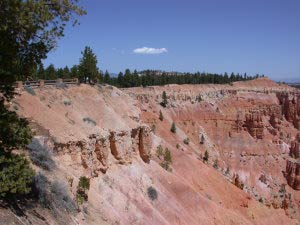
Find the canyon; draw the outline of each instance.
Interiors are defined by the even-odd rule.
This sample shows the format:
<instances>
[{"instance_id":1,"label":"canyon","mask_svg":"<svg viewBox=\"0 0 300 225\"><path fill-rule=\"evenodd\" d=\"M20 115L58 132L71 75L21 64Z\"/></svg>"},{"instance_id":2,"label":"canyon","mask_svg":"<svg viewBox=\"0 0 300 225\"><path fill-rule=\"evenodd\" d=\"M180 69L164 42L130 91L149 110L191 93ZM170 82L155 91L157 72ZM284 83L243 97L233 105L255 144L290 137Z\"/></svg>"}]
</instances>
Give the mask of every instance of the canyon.
<instances>
[{"instance_id":1,"label":"canyon","mask_svg":"<svg viewBox=\"0 0 300 225\"><path fill-rule=\"evenodd\" d=\"M35 170L43 174L51 181L59 180L67 184L70 196L76 197L76 187L81 176L89 177L90 188L87 194L88 200L79 206L78 214L63 214L63 219L57 219L46 210L40 207L26 210L26 219L21 222L9 209L0 209L0 217L9 224L161 224L219 224L300 224L300 91L284 84L278 84L266 78L259 78L254 80L224 84L151 86L122 89L107 85L71 85L63 87L44 87L34 88L31 94L23 88L17 88L18 94L10 104L10 109L16 111L19 116L26 118L35 134L35 140L51 149L56 167L52 172L34 165ZM172 158L169 171L162 166L163 160L158 153L160 148L169 150ZM165 107L161 106L163 90L167 93L167 101ZM150 199L148 191L150 187L157 193L156 199ZM169 131L173 122L176 126L176 132ZM208 158L204 160L206 153Z\"/></svg>"}]
</instances>

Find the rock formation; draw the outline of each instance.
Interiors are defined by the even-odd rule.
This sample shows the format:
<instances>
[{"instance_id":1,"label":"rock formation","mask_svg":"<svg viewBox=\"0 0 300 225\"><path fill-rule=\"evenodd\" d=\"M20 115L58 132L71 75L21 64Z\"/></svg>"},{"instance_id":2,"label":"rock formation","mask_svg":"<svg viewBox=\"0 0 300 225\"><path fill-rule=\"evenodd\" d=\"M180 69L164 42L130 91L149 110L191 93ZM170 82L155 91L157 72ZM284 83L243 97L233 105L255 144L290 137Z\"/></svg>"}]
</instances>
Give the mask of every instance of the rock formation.
<instances>
[{"instance_id":1,"label":"rock formation","mask_svg":"<svg viewBox=\"0 0 300 225\"><path fill-rule=\"evenodd\" d=\"M246 114L245 128L246 126L248 130L248 131L252 137L259 139L263 139L264 135L264 125L262 120L262 116L260 112L258 111L251 111L250 113Z\"/></svg>"},{"instance_id":2,"label":"rock formation","mask_svg":"<svg viewBox=\"0 0 300 225\"><path fill-rule=\"evenodd\" d=\"M296 190L300 190L300 135L299 133L294 141L292 141L290 149L290 158L287 159L286 169L285 174L288 184L294 189Z\"/></svg>"}]
</instances>

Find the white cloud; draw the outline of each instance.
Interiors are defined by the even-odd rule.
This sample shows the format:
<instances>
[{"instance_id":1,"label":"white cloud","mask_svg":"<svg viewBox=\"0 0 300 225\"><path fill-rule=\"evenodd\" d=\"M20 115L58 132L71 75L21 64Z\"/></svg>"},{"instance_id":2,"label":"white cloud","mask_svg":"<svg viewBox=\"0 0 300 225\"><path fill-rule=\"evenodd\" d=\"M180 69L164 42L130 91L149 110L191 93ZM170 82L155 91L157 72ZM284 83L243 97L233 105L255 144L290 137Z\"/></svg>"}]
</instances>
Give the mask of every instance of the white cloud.
<instances>
[{"instance_id":1,"label":"white cloud","mask_svg":"<svg viewBox=\"0 0 300 225\"><path fill-rule=\"evenodd\" d=\"M166 53L169 51L165 48L157 48L141 47L143 48L138 48L133 50L134 53L139 54L159 54Z\"/></svg>"}]
</instances>

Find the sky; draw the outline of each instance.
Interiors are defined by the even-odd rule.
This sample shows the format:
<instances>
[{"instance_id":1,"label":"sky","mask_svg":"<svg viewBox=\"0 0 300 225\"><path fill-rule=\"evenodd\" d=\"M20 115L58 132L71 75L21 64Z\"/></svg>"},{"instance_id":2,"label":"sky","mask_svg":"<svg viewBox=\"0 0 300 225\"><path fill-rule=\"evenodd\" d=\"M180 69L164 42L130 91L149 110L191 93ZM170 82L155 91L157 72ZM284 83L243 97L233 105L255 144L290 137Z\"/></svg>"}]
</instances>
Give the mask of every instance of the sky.
<instances>
[{"instance_id":1,"label":"sky","mask_svg":"<svg viewBox=\"0 0 300 225\"><path fill-rule=\"evenodd\" d=\"M64 37L59 40L57 48L50 53L44 62L45 66L52 63L57 67L71 66L79 63L81 52L85 46L91 46L98 59L98 66L101 70L116 73L123 71L127 68L134 70L155 69L169 71L192 72L231 73L264 74L275 80L300 80L300 0L79 0L80 4L86 9L87 15L79 18L80 26L67 26Z\"/></svg>"}]
</instances>

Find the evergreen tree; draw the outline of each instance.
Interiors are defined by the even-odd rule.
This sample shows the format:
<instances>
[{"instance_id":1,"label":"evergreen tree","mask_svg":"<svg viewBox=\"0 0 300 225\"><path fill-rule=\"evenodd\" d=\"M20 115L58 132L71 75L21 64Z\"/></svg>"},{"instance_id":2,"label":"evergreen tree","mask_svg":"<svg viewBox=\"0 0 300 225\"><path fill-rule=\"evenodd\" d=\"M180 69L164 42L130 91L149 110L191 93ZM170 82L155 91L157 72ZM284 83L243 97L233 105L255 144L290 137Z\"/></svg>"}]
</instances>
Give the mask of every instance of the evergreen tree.
<instances>
[{"instance_id":1,"label":"evergreen tree","mask_svg":"<svg viewBox=\"0 0 300 225\"><path fill-rule=\"evenodd\" d=\"M56 69L55 68L53 64L51 64L46 68L45 73L45 79L48 80L53 80L57 79Z\"/></svg>"},{"instance_id":2,"label":"evergreen tree","mask_svg":"<svg viewBox=\"0 0 300 225\"><path fill-rule=\"evenodd\" d=\"M206 150L204 154L203 160L204 162L208 162L209 156L209 154L207 150Z\"/></svg>"},{"instance_id":3,"label":"evergreen tree","mask_svg":"<svg viewBox=\"0 0 300 225\"><path fill-rule=\"evenodd\" d=\"M23 80L36 70L42 59L46 58L47 53L55 47L58 39L64 35L64 29L68 21L76 22L75 16L84 14L85 12L71 0L58 1L56 0L38 1L20 0L0 0L0 7L0 84L0 128L0 197L14 199L15 196L25 194L30 191L30 186L34 173L25 157L11 150L22 149L29 143L32 135L25 119L19 119L16 113L9 111L5 102L11 101L13 94L12 83L18 79Z\"/></svg>"},{"instance_id":4,"label":"evergreen tree","mask_svg":"<svg viewBox=\"0 0 300 225\"><path fill-rule=\"evenodd\" d=\"M77 65L73 65L70 70L70 77L74 78L78 78L79 77L79 73L78 66Z\"/></svg>"},{"instance_id":5,"label":"evergreen tree","mask_svg":"<svg viewBox=\"0 0 300 225\"><path fill-rule=\"evenodd\" d=\"M110 84L110 75L108 71L106 69L104 76L104 83Z\"/></svg>"},{"instance_id":6,"label":"evergreen tree","mask_svg":"<svg viewBox=\"0 0 300 225\"><path fill-rule=\"evenodd\" d=\"M43 63L41 63L38 65L37 74L37 79L45 79L45 72Z\"/></svg>"},{"instance_id":7,"label":"evergreen tree","mask_svg":"<svg viewBox=\"0 0 300 225\"><path fill-rule=\"evenodd\" d=\"M159 116L159 120L163 121L164 118L163 117L162 111L160 109Z\"/></svg>"},{"instance_id":8,"label":"evergreen tree","mask_svg":"<svg viewBox=\"0 0 300 225\"><path fill-rule=\"evenodd\" d=\"M86 83L87 82L92 83L90 82L94 82L99 79L99 71L97 67L97 58L90 47L86 46L83 52L81 52L82 54L82 58L80 59L79 68L80 72L79 77L80 75L79 79Z\"/></svg>"},{"instance_id":9,"label":"evergreen tree","mask_svg":"<svg viewBox=\"0 0 300 225\"><path fill-rule=\"evenodd\" d=\"M172 133L176 133L176 126L174 122L173 122L171 126L170 132L171 131Z\"/></svg>"},{"instance_id":10,"label":"evergreen tree","mask_svg":"<svg viewBox=\"0 0 300 225\"><path fill-rule=\"evenodd\" d=\"M160 104L161 106L166 107L168 103L167 98L166 92L164 91L163 90L162 97L162 102Z\"/></svg>"},{"instance_id":11,"label":"evergreen tree","mask_svg":"<svg viewBox=\"0 0 300 225\"><path fill-rule=\"evenodd\" d=\"M205 140L203 133L201 136L200 144L204 144Z\"/></svg>"},{"instance_id":12,"label":"evergreen tree","mask_svg":"<svg viewBox=\"0 0 300 225\"><path fill-rule=\"evenodd\" d=\"M65 79L70 78L71 77L69 68L67 67L69 66L65 66L62 73L63 75L61 76Z\"/></svg>"}]
</instances>

